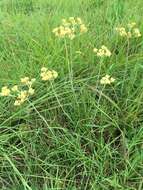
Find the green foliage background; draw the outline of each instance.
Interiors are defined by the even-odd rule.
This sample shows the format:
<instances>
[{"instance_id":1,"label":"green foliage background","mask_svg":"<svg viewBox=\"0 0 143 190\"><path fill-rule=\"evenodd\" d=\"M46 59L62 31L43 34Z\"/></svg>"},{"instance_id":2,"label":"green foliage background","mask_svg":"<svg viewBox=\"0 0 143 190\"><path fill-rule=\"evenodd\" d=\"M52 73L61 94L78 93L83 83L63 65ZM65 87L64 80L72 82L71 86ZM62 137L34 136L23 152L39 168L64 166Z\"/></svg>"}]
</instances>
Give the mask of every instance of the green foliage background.
<instances>
[{"instance_id":1,"label":"green foliage background","mask_svg":"<svg viewBox=\"0 0 143 190\"><path fill-rule=\"evenodd\" d=\"M143 42L143 38L130 40L129 44L117 35L114 28L120 25L125 25L130 22L135 21L143 34L143 0L137 0L22 0L0 0L0 87L7 85L13 85L18 82L22 76L39 77L40 68L44 66L58 71L59 76L53 84L49 83L45 84L38 82L35 94L31 100L33 106L27 103L19 108L15 108L12 101L7 98L0 98L0 189L5 190L57 190L61 189L68 190L143 190ZM62 18L67 18L71 16L81 17L88 27L88 33L81 36L70 42L68 40L66 48L63 41L58 39L53 35L52 30L60 23ZM100 60L93 54L93 47L99 47L104 44L112 51L112 57L103 60L100 73L99 75ZM116 79L115 84L104 88L99 83L99 78L108 73ZM82 55L77 54L76 51L81 51Z\"/></svg>"}]
</instances>

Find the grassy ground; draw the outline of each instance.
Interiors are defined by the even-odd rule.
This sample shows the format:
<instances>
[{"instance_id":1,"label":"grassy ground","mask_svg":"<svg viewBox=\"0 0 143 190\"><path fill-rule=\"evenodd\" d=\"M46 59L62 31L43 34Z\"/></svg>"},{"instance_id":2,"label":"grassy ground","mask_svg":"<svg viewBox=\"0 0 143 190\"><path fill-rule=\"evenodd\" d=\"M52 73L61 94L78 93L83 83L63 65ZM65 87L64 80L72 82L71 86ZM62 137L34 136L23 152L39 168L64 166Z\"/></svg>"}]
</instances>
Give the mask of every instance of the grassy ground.
<instances>
[{"instance_id":1,"label":"grassy ground","mask_svg":"<svg viewBox=\"0 0 143 190\"><path fill-rule=\"evenodd\" d=\"M130 22L136 21L143 35L143 0L49 0L0 0L0 87L7 85L12 85L17 83L21 77L27 76L39 78L40 67L44 66L57 71L59 75L55 82L49 83L37 82L35 87L36 91L31 100L18 108L13 106L13 102L8 97L0 97L0 189L5 190L56 190L60 189L69 190L142 190L143 186L143 67L143 44L142 37L138 39L132 39L128 42L117 35L114 29L121 24L125 25ZM82 17L88 28L88 32L65 44L63 41L55 37L52 32L53 28L60 24L62 18L67 18L71 16ZM112 56L101 61L93 52L93 47L99 47L104 44L112 51ZM109 74L116 79L113 85L104 86L99 83L99 79L106 74ZM83 54L77 54L76 51L81 51Z\"/></svg>"}]
</instances>

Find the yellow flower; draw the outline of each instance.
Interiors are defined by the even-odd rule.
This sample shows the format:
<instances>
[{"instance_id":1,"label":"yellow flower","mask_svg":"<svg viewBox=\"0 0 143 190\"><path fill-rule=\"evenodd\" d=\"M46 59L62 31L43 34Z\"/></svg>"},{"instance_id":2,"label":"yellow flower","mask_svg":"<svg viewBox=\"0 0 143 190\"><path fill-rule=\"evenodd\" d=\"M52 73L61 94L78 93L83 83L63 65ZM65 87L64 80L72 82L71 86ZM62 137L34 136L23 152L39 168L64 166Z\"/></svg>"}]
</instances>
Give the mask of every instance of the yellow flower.
<instances>
[{"instance_id":1,"label":"yellow flower","mask_svg":"<svg viewBox=\"0 0 143 190\"><path fill-rule=\"evenodd\" d=\"M15 106L19 106L25 102L28 98L29 95L28 92L29 91L23 90L21 91L20 91L17 97L17 98L14 103Z\"/></svg>"},{"instance_id":2,"label":"yellow flower","mask_svg":"<svg viewBox=\"0 0 143 190\"><path fill-rule=\"evenodd\" d=\"M69 17L69 21L74 25L76 24L75 18L73 17Z\"/></svg>"},{"instance_id":3,"label":"yellow flower","mask_svg":"<svg viewBox=\"0 0 143 190\"><path fill-rule=\"evenodd\" d=\"M46 72L47 70L47 68L46 67L42 67L41 70L41 72Z\"/></svg>"},{"instance_id":4,"label":"yellow flower","mask_svg":"<svg viewBox=\"0 0 143 190\"><path fill-rule=\"evenodd\" d=\"M129 30L127 30L123 27L117 27L116 30L119 34L120 36L130 38L135 38L133 37L137 38L141 36L141 34L138 28L135 28L136 24L137 23L133 22L126 25L128 26L127 29Z\"/></svg>"},{"instance_id":5,"label":"yellow flower","mask_svg":"<svg viewBox=\"0 0 143 190\"><path fill-rule=\"evenodd\" d=\"M81 18L77 17L77 19L76 19L78 24L80 24L81 26L82 22Z\"/></svg>"},{"instance_id":6,"label":"yellow flower","mask_svg":"<svg viewBox=\"0 0 143 190\"><path fill-rule=\"evenodd\" d=\"M34 78L28 81L30 82L27 82L27 84L30 88L32 85L36 80L35 78Z\"/></svg>"},{"instance_id":7,"label":"yellow flower","mask_svg":"<svg viewBox=\"0 0 143 190\"><path fill-rule=\"evenodd\" d=\"M100 57L105 57L103 56L107 57L110 57L111 56L111 52L109 50L106 46L102 45L100 49L94 48L93 50L94 54L95 52L97 56Z\"/></svg>"},{"instance_id":8,"label":"yellow flower","mask_svg":"<svg viewBox=\"0 0 143 190\"><path fill-rule=\"evenodd\" d=\"M72 34L72 29L68 28L70 27L65 27L64 30L65 34Z\"/></svg>"},{"instance_id":9,"label":"yellow flower","mask_svg":"<svg viewBox=\"0 0 143 190\"><path fill-rule=\"evenodd\" d=\"M58 34L59 28L54 28L52 32L57 36L58 36Z\"/></svg>"},{"instance_id":10,"label":"yellow flower","mask_svg":"<svg viewBox=\"0 0 143 190\"><path fill-rule=\"evenodd\" d=\"M131 30L135 25L136 27L136 23L134 22L131 23L129 23L128 26Z\"/></svg>"},{"instance_id":11,"label":"yellow flower","mask_svg":"<svg viewBox=\"0 0 143 190\"><path fill-rule=\"evenodd\" d=\"M28 93L31 95L33 95L35 91L33 88L29 88Z\"/></svg>"},{"instance_id":12,"label":"yellow flower","mask_svg":"<svg viewBox=\"0 0 143 190\"><path fill-rule=\"evenodd\" d=\"M19 106L23 104L24 102L28 100L29 97L31 96L35 93L35 89L32 86L32 84L37 80L34 78L30 79L29 77L23 77L25 78L21 78L20 80L22 84L21 83L18 87L18 85L14 85L10 90L7 86L2 87L0 95L3 96L10 96L15 99L14 104L15 106ZM42 67L41 70L41 74L40 74L42 78L43 81L44 79L44 81L56 79L58 77L58 73L54 70L49 70L45 67ZM16 92L18 93L13 93Z\"/></svg>"},{"instance_id":13,"label":"yellow flower","mask_svg":"<svg viewBox=\"0 0 143 190\"><path fill-rule=\"evenodd\" d=\"M43 81L51 80L52 79L52 75L51 71L49 71L41 73L41 77Z\"/></svg>"},{"instance_id":14,"label":"yellow flower","mask_svg":"<svg viewBox=\"0 0 143 190\"><path fill-rule=\"evenodd\" d=\"M70 34L69 37L72 41L75 37L75 35L74 34Z\"/></svg>"},{"instance_id":15,"label":"yellow flower","mask_svg":"<svg viewBox=\"0 0 143 190\"><path fill-rule=\"evenodd\" d=\"M94 48L93 51L95 53L97 53L98 49L96 48Z\"/></svg>"},{"instance_id":16,"label":"yellow flower","mask_svg":"<svg viewBox=\"0 0 143 190\"><path fill-rule=\"evenodd\" d=\"M34 94L35 90L32 88L30 86L28 90L23 90L19 91L19 92L14 103L15 106L19 106L25 102L29 97L29 96Z\"/></svg>"},{"instance_id":17,"label":"yellow flower","mask_svg":"<svg viewBox=\"0 0 143 190\"><path fill-rule=\"evenodd\" d=\"M18 95L18 99L25 100L27 99L28 95L28 94L27 90L25 90L21 91Z\"/></svg>"},{"instance_id":18,"label":"yellow flower","mask_svg":"<svg viewBox=\"0 0 143 190\"><path fill-rule=\"evenodd\" d=\"M52 70L52 74L54 79L56 79L58 77L58 73L54 70Z\"/></svg>"},{"instance_id":19,"label":"yellow flower","mask_svg":"<svg viewBox=\"0 0 143 190\"><path fill-rule=\"evenodd\" d=\"M140 37L141 35L141 34L138 28L134 28L133 31L135 37Z\"/></svg>"},{"instance_id":20,"label":"yellow flower","mask_svg":"<svg viewBox=\"0 0 143 190\"><path fill-rule=\"evenodd\" d=\"M104 55L104 50L103 49L99 49L97 53L98 58L99 57L103 57Z\"/></svg>"},{"instance_id":21,"label":"yellow flower","mask_svg":"<svg viewBox=\"0 0 143 190\"><path fill-rule=\"evenodd\" d=\"M106 46L102 45L101 48L104 52L104 55L108 57L112 56L111 55L111 53Z\"/></svg>"},{"instance_id":22,"label":"yellow flower","mask_svg":"<svg viewBox=\"0 0 143 190\"><path fill-rule=\"evenodd\" d=\"M57 27L53 29L53 33L54 33L58 32L59 28Z\"/></svg>"},{"instance_id":23,"label":"yellow flower","mask_svg":"<svg viewBox=\"0 0 143 190\"><path fill-rule=\"evenodd\" d=\"M125 37L127 36L127 33L125 28L123 27L117 27L116 30L119 34L120 36Z\"/></svg>"},{"instance_id":24,"label":"yellow flower","mask_svg":"<svg viewBox=\"0 0 143 190\"><path fill-rule=\"evenodd\" d=\"M28 86L30 86L37 80L35 78L31 79L28 77L23 77L25 78L21 78L21 83Z\"/></svg>"},{"instance_id":25,"label":"yellow flower","mask_svg":"<svg viewBox=\"0 0 143 190\"><path fill-rule=\"evenodd\" d=\"M87 32L87 26L86 28L85 24L83 24L81 19L78 17L79 18L69 17L69 19L62 19L62 23L58 28L57 26L54 30L53 28L53 32L55 35L56 36L60 38L62 38L66 37L72 40L73 39L75 38L77 34L81 34Z\"/></svg>"},{"instance_id":26,"label":"yellow flower","mask_svg":"<svg viewBox=\"0 0 143 190\"><path fill-rule=\"evenodd\" d=\"M14 106L20 106L21 104L22 103L18 100L17 100L14 102Z\"/></svg>"},{"instance_id":27,"label":"yellow flower","mask_svg":"<svg viewBox=\"0 0 143 190\"><path fill-rule=\"evenodd\" d=\"M82 33L86 33L87 31L87 27L83 24L81 24L80 27L80 32Z\"/></svg>"},{"instance_id":28,"label":"yellow flower","mask_svg":"<svg viewBox=\"0 0 143 190\"><path fill-rule=\"evenodd\" d=\"M65 25L67 24L67 20L66 19L62 19L62 24Z\"/></svg>"},{"instance_id":29,"label":"yellow flower","mask_svg":"<svg viewBox=\"0 0 143 190\"><path fill-rule=\"evenodd\" d=\"M26 84L27 85L29 81L29 77L23 77L25 78L21 78L21 83Z\"/></svg>"},{"instance_id":30,"label":"yellow flower","mask_svg":"<svg viewBox=\"0 0 143 190\"><path fill-rule=\"evenodd\" d=\"M48 81L49 80L56 79L58 77L58 73L54 70L47 70L47 68L43 69L41 69L41 74L40 75L43 81Z\"/></svg>"},{"instance_id":31,"label":"yellow flower","mask_svg":"<svg viewBox=\"0 0 143 190\"><path fill-rule=\"evenodd\" d=\"M74 17L69 17L70 22L71 21L75 20Z\"/></svg>"},{"instance_id":32,"label":"yellow flower","mask_svg":"<svg viewBox=\"0 0 143 190\"><path fill-rule=\"evenodd\" d=\"M11 92L9 88L7 86L3 86L5 87L2 87L0 95L3 96L9 96Z\"/></svg>"},{"instance_id":33,"label":"yellow flower","mask_svg":"<svg viewBox=\"0 0 143 190\"><path fill-rule=\"evenodd\" d=\"M67 31L65 29L63 26L60 26L59 31L59 35L60 37L64 37L65 36Z\"/></svg>"},{"instance_id":34,"label":"yellow flower","mask_svg":"<svg viewBox=\"0 0 143 190\"><path fill-rule=\"evenodd\" d=\"M104 85L113 83L115 80L112 76L111 78L110 75L106 75L103 77L102 78L100 81L101 84L105 84Z\"/></svg>"},{"instance_id":35,"label":"yellow flower","mask_svg":"<svg viewBox=\"0 0 143 190\"><path fill-rule=\"evenodd\" d=\"M14 92L17 92L18 91L18 87L19 86L15 85L10 89Z\"/></svg>"},{"instance_id":36,"label":"yellow flower","mask_svg":"<svg viewBox=\"0 0 143 190\"><path fill-rule=\"evenodd\" d=\"M36 80L36 78L32 78L31 81L33 84Z\"/></svg>"}]
</instances>

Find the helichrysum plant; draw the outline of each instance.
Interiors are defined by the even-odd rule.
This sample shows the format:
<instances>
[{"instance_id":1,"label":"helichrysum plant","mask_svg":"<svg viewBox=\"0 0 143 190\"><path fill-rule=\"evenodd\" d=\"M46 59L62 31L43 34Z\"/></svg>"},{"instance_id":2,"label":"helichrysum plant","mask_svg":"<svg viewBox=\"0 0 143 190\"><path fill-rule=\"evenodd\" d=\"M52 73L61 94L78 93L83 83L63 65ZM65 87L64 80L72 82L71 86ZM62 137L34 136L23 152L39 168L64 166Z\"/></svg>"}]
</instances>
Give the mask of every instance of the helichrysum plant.
<instances>
[{"instance_id":1,"label":"helichrysum plant","mask_svg":"<svg viewBox=\"0 0 143 190\"><path fill-rule=\"evenodd\" d=\"M138 27L137 27L135 22L133 22L126 25L128 26L125 27L116 27L115 29L118 33L120 36L128 38L137 38L141 37L141 33Z\"/></svg>"},{"instance_id":2,"label":"helichrysum plant","mask_svg":"<svg viewBox=\"0 0 143 190\"><path fill-rule=\"evenodd\" d=\"M64 38L66 37L72 40L73 39L78 35L82 34L87 32L87 28L81 19L82 18L78 18L70 17L67 19L62 19L62 21L61 25L53 29L53 33L56 34L54 35L60 38Z\"/></svg>"},{"instance_id":3,"label":"helichrysum plant","mask_svg":"<svg viewBox=\"0 0 143 190\"><path fill-rule=\"evenodd\" d=\"M111 56L111 52L110 51L106 46L102 45L100 49L94 48L93 50L94 54L95 52L97 56L100 57L110 57Z\"/></svg>"}]
</instances>

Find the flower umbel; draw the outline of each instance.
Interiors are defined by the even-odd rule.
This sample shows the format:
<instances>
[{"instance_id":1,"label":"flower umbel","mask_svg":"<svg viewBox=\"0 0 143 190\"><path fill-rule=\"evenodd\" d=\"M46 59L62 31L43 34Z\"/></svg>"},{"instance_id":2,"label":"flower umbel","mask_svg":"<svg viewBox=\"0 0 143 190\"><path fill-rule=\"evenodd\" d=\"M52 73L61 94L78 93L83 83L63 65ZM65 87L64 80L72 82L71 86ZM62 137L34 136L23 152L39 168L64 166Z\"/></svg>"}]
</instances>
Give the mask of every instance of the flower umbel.
<instances>
[{"instance_id":1,"label":"flower umbel","mask_svg":"<svg viewBox=\"0 0 143 190\"><path fill-rule=\"evenodd\" d=\"M102 45L100 49L94 48L93 50L94 54L95 52L97 56L100 57L110 57L111 56L111 52L110 51L106 46Z\"/></svg>"},{"instance_id":2,"label":"flower umbel","mask_svg":"<svg viewBox=\"0 0 143 190\"><path fill-rule=\"evenodd\" d=\"M79 18L70 17L67 19L62 19L62 24L59 26L53 29L53 33L56 34L54 35L60 38L64 38L66 37L72 40L73 39L75 38L77 34L82 34L87 32L87 28L83 22L82 22L81 18L77 17Z\"/></svg>"},{"instance_id":3,"label":"flower umbel","mask_svg":"<svg viewBox=\"0 0 143 190\"><path fill-rule=\"evenodd\" d=\"M20 84L19 89L17 85L13 86L12 90L14 91L12 92L17 92L16 97L16 99L14 105L17 106L18 106L24 103L30 96L34 94L35 91L32 87L33 83L37 80L34 78L30 79L29 77L23 77L25 78L21 78L21 86Z\"/></svg>"},{"instance_id":4,"label":"flower umbel","mask_svg":"<svg viewBox=\"0 0 143 190\"><path fill-rule=\"evenodd\" d=\"M21 78L21 83L22 83L26 85L29 83L29 77L23 77L25 78Z\"/></svg>"},{"instance_id":5,"label":"flower umbel","mask_svg":"<svg viewBox=\"0 0 143 190\"><path fill-rule=\"evenodd\" d=\"M24 90L19 92L17 98L16 96L16 100L14 104L16 106L18 106L22 104L28 99L29 95L27 90Z\"/></svg>"},{"instance_id":6,"label":"flower umbel","mask_svg":"<svg viewBox=\"0 0 143 190\"><path fill-rule=\"evenodd\" d=\"M116 27L115 29L119 34L119 35L123 37L127 37L128 35L126 29L123 27Z\"/></svg>"},{"instance_id":7,"label":"flower umbel","mask_svg":"<svg viewBox=\"0 0 143 190\"><path fill-rule=\"evenodd\" d=\"M48 69L44 67L42 68L41 69L41 74L40 75L42 80L44 81L53 80L57 78L58 77L58 73L54 70L48 70Z\"/></svg>"},{"instance_id":8,"label":"flower umbel","mask_svg":"<svg viewBox=\"0 0 143 190\"><path fill-rule=\"evenodd\" d=\"M141 34L139 28L136 27L136 23L134 22L127 24L127 26L125 27L116 27L115 29L118 33L120 36L128 38L137 38L141 37Z\"/></svg>"},{"instance_id":9,"label":"flower umbel","mask_svg":"<svg viewBox=\"0 0 143 190\"><path fill-rule=\"evenodd\" d=\"M105 76L101 78L100 83L106 85L106 84L110 84L114 82L116 80L114 78L109 75L105 75Z\"/></svg>"},{"instance_id":10,"label":"flower umbel","mask_svg":"<svg viewBox=\"0 0 143 190\"><path fill-rule=\"evenodd\" d=\"M0 95L3 96L10 96L11 91L10 90L7 86L3 86L5 87L2 87Z\"/></svg>"},{"instance_id":11,"label":"flower umbel","mask_svg":"<svg viewBox=\"0 0 143 190\"><path fill-rule=\"evenodd\" d=\"M133 31L133 33L136 38L141 37L141 34L138 28L134 28Z\"/></svg>"},{"instance_id":12,"label":"flower umbel","mask_svg":"<svg viewBox=\"0 0 143 190\"><path fill-rule=\"evenodd\" d=\"M18 85L15 85L10 89L14 92L18 92Z\"/></svg>"},{"instance_id":13,"label":"flower umbel","mask_svg":"<svg viewBox=\"0 0 143 190\"><path fill-rule=\"evenodd\" d=\"M30 87L36 80L35 78L30 79L29 77L23 77L25 78L21 78L21 83Z\"/></svg>"},{"instance_id":14,"label":"flower umbel","mask_svg":"<svg viewBox=\"0 0 143 190\"><path fill-rule=\"evenodd\" d=\"M29 77L25 77L20 79L21 83L18 85L14 85L13 87L9 88L6 86L2 87L0 95L3 96L10 96L15 99L14 105L17 106L19 106L25 102L30 96L34 94L35 90L32 87L32 86L36 79L30 79Z\"/></svg>"}]
</instances>

